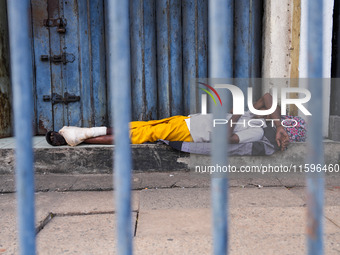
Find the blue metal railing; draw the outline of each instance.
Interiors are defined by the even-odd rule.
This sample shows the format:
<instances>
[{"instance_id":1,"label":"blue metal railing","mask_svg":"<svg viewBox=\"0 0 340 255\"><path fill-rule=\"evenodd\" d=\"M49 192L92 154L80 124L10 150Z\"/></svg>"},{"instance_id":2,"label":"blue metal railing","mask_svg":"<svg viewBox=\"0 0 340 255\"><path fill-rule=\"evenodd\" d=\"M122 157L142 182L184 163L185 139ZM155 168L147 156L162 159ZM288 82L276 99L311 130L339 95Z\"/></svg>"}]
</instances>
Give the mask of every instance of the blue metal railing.
<instances>
[{"instance_id":1,"label":"blue metal railing","mask_svg":"<svg viewBox=\"0 0 340 255\"><path fill-rule=\"evenodd\" d=\"M112 0L108 2L108 25L109 29L108 33L109 39L109 51L112 53L108 56L109 60L109 82L111 89L113 101L113 122L115 142L114 165L114 183L117 217L117 248L118 254L128 255L132 253L131 200L131 171L132 167L130 142L129 135L129 126L131 110L130 67L129 11L129 1Z\"/></svg>"},{"instance_id":2,"label":"blue metal railing","mask_svg":"<svg viewBox=\"0 0 340 255\"><path fill-rule=\"evenodd\" d=\"M8 15L11 55L11 77L13 93L14 107L14 118L16 142L16 183L18 207L18 222L20 250L20 254L35 254L35 217L34 176L33 160L32 139L32 116L33 102L32 89L33 77L30 32L30 15L30 1L15 0L7 1L8 7Z\"/></svg>"},{"instance_id":3,"label":"blue metal railing","mask_svg":"<svg viewBox=\"0 0 340 255\"><path fill-rule=\"evenodd\" d=\"M324 161L323 132L323 119L322 115L323 111L323 40L323 0L315 0L313 1L308 1L308 43L307 47L308 59L308 67L309 89L313 97L313 103L309 103L309 108L312 114L310 120L308 133L309 145L307 162L310 163L323 165ZM324 191L324 185L323 172L308 173L307 177L307 203L308 209L307 228L308 254L312 255L323 254L324 250L323 245L323 213Z\"/></svg>"},{"instance_id":4,"label":"blue metal railing","mask_svg":"<svg viewBox=\"0 0 340 255\"><path fill-rule=\"evenodd\" d=\"M14 98L14 112L16 143L16 174L18 209L18 219L20 250L20 254L35 254L34 189L34 176L32 142L32 75L33 77L29 21L30 0L9 0L8 8L11 55L11 62L12 82ZM129 137L130 105L130 46L129 23L129 1L112 0L107 2L109 47L108 62L109 81L113 102L112 110L113 114L115 135L115 153L114 160L115 178L114 182L117 208L117 242L118 254L132 254L131 201L131 151ZM209 77L232 77L236 73L243 77L243 70L249 73L248 68L253 68L254 62L243 62L249 67L239 65L235 71L233 65L234 0L210 0L209 5ZM323 198L324 182L322 174L314 174L307 177L308 202L308 254L323 254ZM223 176L213 176L212 181L213 232L214 248L214 254L226 254L228 249L228 180ZM310 78L322 78L322 0L309 1L308 30L308 52L309 58L308 74ZM318 95L310 106L312 115L309 133L310 140L309 163L323 164L323 151L321 122L322 118L322 79L315 79L310 81L310 90L313 95ZM227 130L221 126L213 135L213 164L227 165ZM214 116L225 116L227 109L222 107L214 112ZM246 56L245 48L241 49L237 56ZM246 14L241 19L250 19ZM177 52L177 46L172 49ZM134 75L138 76L138 69ZM160 2L161 7L165 2Z\"/></svg>"},{"instance_id":5,"label":"blue metal railing","mask_svg":"<svg viewBox=\"0 0 340 255\"><path fill-rule=\"evenodd\" d=\"M209 57L209 77L214 78L233 78L233 27L233 0L215 0L209 2ZM212 208L213 222L213 234L214 254L226 254L228 247L228 224L227 217L228 181L225 176L213 176L211 183ZM228 165L228 160L227 156L228 146L226 142L228 137L226 125L220 125L214 129L212 136L212 165L218 164L221 165ZM218 119L225 118L227 111L227 107L213 107L213 119ZM220 94L226 98L226 93ZM229 102L227 100L222 98L223 102Z\"/></svg>"}]
</instances>

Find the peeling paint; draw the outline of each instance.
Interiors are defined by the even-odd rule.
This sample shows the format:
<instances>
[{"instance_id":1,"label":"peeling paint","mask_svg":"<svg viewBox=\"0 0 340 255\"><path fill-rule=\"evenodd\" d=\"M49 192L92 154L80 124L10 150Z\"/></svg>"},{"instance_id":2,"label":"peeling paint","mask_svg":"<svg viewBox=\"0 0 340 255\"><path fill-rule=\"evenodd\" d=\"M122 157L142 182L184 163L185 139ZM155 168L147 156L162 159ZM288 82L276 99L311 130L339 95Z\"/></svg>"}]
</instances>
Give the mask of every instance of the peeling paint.
<instances>
[{"instance_id":1,"label":"peeling paint","mask_svg":"<svg viewBox=\"0 0 340 255\"><path fill-rule=\"evenodd\" d=\"M4 29L0 29L0 77L4 77L8 76L9 71L8 54L8 45L7 47L8 42L6 36L8 35Z\"/></svg>"},{"instance_id":2,"label":"peeling paint","mask_svg":"<svg viewBox=\"0 0 340 255\"><path fill-rule=\"evenodd\" d=\"M5 1L0 1L0 78L6 77L7 79L9 76L9 50L8 31L8 24L7 19L6 6ZM0 87L1 89L2 85L0 82Z\"/></svg>"},{"instance_id":3,"label":"peeling paint","mask_svg":"<svg viewBox=\"0 0 340 255\"><path fill-rule=\"evenodd\" d=\"M44 123L49 121L43 120L43 119L41 116L39 119L38 130L39 134L46 134L48 131L46 127L47 125L48 127L48 125Z\"/></svg>"},{"instance_id":4,"label":"peeling paint","mask_svg":"<svg viewBox=\"0 0 340 255\"><path fill-rule=\"evenodd\" d=\"M8 29L6 7L6 1L0 1L0 138L7 137L11 135L11 129L12 125L11 120L11 93L9 71L9 52Z\"/></svg>"},{"instance_id":5,"label":"peeling paint","mask_svg":"<svg viewBox=\"0 0 340 255\"><path fill-rule=\"evenodd\" d=\"M7 94L3 93L0 90L0 138L9 136L10 135L11 125L11 106L9 98Z\"/></svg>"}]
</instances>

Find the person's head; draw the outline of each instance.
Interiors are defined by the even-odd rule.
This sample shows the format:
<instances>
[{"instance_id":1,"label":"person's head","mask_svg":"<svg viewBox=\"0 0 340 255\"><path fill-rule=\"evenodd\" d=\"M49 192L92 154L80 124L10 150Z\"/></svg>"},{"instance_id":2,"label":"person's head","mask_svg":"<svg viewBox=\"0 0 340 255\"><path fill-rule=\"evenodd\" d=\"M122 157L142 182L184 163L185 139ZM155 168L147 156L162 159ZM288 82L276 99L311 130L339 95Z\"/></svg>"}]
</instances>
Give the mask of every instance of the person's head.
<instances>
[{"instance_id":1,"label":"person's head","mask_svg":"<svg viewBox=\"0 0 340 255\"><path fill-rule=\"evenodd\" d=\"M46 135L46 140L50 145L55 146L60 146L65 145L67 144L63 136L57 132L53 131L49 131Z\"/></svg>"}]
</instances>

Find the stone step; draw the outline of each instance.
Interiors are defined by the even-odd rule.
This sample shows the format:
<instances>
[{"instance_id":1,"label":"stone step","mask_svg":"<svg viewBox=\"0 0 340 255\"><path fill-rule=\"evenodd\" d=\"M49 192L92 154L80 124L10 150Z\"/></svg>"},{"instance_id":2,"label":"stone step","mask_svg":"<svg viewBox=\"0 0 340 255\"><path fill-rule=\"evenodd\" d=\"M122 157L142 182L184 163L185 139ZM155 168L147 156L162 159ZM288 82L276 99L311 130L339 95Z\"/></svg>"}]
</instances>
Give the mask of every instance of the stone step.
<instances>
[{"instance_id":1,"label":"stone step","mask_svg":"<svg viewBox=\"0 0 340 255\"><path fill-rule=\"evenodd\" d=\"M55 147L50 145L46 142L44 137L39 136L33 138L35 165L35 173L94 174L103 174L112 173L114 145L89 145L85 144L74 147L68 146L63 146ZM180 158L188 157L188 153L183 153L175 150L166 145L160 144L144 144L140 145L132 145L133 170L138 171L161 171L184 170L188 167L186 163L180 162ZM14 173L15 165L15 138L0 139L0 174L10 174Z\"/></svg>"},{"instance_id":2,"label":"stone step","mask_svg":"<svg viewBox=\"0 0 340 255\"><path fill-rule=\"evenodd\" d=\"M36 173L74 174L107 174L112 172L114 146L106 145L80 145L76 147L65 146L55 147L48 145L42 136L33 138L35 162L35 169ZM152 172L183 171L187 170L191 167L195 168L195 165L208 164L210 159L208 156L194 155L177 151L166 145L160 144L143 144L141 145L132 145L133 170L136 172ZM229 164L238 168L248 165L276 165L297 166L305 164L307 151L307 143L292 143L287 151L282 152L278 152L270 156L235 156L229 158ZM13 174L15 167L15 138L0 139L0 174ZM334 142L326 139L324 144L325 154L325 164L340 164L340 142Z\"/></svg>"}]
</instances>

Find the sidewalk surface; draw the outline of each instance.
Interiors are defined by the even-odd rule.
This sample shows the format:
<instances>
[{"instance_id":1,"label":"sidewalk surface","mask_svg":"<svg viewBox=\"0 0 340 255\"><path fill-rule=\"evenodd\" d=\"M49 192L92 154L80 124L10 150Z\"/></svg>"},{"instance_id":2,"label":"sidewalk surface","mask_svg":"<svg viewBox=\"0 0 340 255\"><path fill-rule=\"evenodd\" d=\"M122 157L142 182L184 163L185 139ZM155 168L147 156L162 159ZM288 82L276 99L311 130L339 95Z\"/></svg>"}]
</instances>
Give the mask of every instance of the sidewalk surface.
<instances>
[{"instance_id":1,"label":"sidewalk surface","mask_svg":"<svg viewBox=\"0 0 340 255\"><path fill-rule=\"evenodd\" d=\"M210 186L210 178L196 179L186 173L151 173L134 175L132 180L137 190L133 190L132 219L133 244L135 254L212 254ZM36 192L36 206L37 248L38 254L115 254L116 219L113 192L109 190L112 175L94 175L78 176L52 175L50 176L37 176L36 184L45 192ZM304 185L287 186L272 180L231 180L229 192L229 246L230 254L306 254L306 198ZM15 193L11 192L14 176L1 176L0 186L4 187L0 196L0 254L18 254L18 246L16 224L16 206ZM340 254L340 186L334 182L327 185L325 192L324 222L325 242L325 254ZM101 182L104 188L101 192L98 187Z\"/></svg>"}]
</instances>

